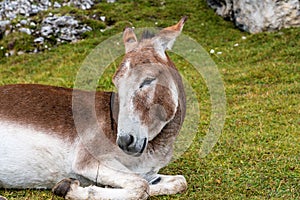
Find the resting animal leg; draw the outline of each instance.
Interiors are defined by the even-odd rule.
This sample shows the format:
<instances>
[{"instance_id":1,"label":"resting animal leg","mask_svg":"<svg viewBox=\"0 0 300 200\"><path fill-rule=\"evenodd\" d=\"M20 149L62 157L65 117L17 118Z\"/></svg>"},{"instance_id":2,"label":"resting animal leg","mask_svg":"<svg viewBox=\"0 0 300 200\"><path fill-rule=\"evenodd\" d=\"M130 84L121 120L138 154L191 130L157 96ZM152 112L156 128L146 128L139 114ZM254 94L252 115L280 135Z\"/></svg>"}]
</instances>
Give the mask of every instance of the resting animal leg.
<instances>
[{"instance_id":1,"label":"resting animal leg","mask_svg":"<svg viewBox=\"0 0 300 200\"><path fill-rule=\"evenodd\" d=\"M131 172L119 163L116 161L114 162L105 162L105 164L93 165L98 167L96 168L85 168L80 171L76 171L81 175L86 177L88 176L92 176L93 172L95 172L94 177L96 177L97 184L106 185L113 188L106 188L95 186L81 187L78 180L70 179L65 179L57 184L53 189L54 194L64 197L65 199L76 200L84 200L88 199L97 200L110 199L115 200L120 199L124 200L128 199L147 199L149 195L149 186L148 182L136 174Z\"/></svg>"},{"instance_id":2,"label":"resting animal leg","mask_svg":"<svg viewBox=\"0 0 300 200\"><path fill-rule=\"evenodd\" d=\"M92 186L85 187L81 187L79 181L74 179L64 179L58 183L52 190L55 195L60 196L66 199L71 200L107 200L122 200L137 199L135 200L143 199L147 199L148 195L149 194L145 193L139 189L135 188L126 189L114 188L105 188L92 185Z\"/></svg>"},{"instance_id":3,"label":"resting animal leg","mask_svg":"<svg viewBox=\"0 0 300 200\"><path fill-rule=\"evenodd\" d=\"M180 193L184 192L187 188L187 183L185 179L182 175L171 176L165 175L157 175L160 177L154 183L150 185L150 196L161 195L167 195Z\"/></svg>"}]
</instances>

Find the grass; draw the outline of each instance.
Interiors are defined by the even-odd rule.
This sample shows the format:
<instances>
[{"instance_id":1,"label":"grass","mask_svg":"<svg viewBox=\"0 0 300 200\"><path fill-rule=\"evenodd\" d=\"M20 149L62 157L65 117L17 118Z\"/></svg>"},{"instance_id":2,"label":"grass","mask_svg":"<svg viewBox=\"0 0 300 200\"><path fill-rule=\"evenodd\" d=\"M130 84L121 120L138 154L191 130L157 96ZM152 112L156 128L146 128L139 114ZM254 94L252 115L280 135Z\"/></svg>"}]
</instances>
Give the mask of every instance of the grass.
<instances>
[{"instance_id":1,"label":"grass","mask_svg":"<svg viewBox=\"0 0 300 200\"><path fill-rule=\"evenodd\" d=\"M89 16L93 14L104 15L108 20L105 25L96 21L93 27L110 27L103 33L97 29L87 34L85 39L75 44L64 44L38 54L27 54L0 59L0 84L23 83L38 83L72 87L78 70L85 56L103 40L121 31L127 25L138 27L168 26L174 23L184 15L190 16L182 32L193 38L209 52L211 48L223 54L211 54L212 58L218 67L224 81L227 101L227 112L226 121L222 134L212 152L204 158L199 157L198 151L201 147L201 139L208 129L210 110L209 95L203 79L192 70L189 64L177 56L172 55L173 60L192 86L196 90L201 114L197 135L188 150L179 158L160 172L168 174L184 174L189 184L188 190L184 194L150 198L155 199L300 199L300 88L300 28L292 28L274 32L251 35L236 29L231 22L225 21L216 15L206 6L205 1L153 1L118 1L114 4L100 3L91 10L82 12L72 8L72 13ZM52 199L51 191L35 190L0 190L0 194L11 199L25 200L30 199ZM108 90L112 88L110 77L114 70L108 69L107 74L99 87ZM95 22L89 20L90 25ZM0 43L4 44L5 38ZM30 45L24 41L23 44Z\"/></svg>"}]
</instances>

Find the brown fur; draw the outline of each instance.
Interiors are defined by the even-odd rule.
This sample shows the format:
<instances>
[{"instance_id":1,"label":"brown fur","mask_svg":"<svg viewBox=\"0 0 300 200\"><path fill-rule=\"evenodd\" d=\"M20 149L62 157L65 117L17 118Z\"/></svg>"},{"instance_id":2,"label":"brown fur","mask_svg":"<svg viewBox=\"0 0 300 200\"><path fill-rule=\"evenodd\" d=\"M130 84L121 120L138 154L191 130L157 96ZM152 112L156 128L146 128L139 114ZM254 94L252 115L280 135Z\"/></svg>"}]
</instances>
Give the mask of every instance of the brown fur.
<instances>
[{"instance_id":1,"label":"brown fur","mask_svg":"<svg viewBox=\"0 0 300 200\"><path fill-rule=\"evenodd\" d=\"M156 148L159 147L171 145L175 142L176 137L179 133L181 127L184 121L185 116L186 112L186 100L183 83L181 77L176 68L174 64L170 59L166 53L167 56L168 62L168 67L169 67L175 70L170 70L172 76L176 81L178 89L179 96L179 100L177 110L174 117L173 118L152 141L148 143L147 151L150 151L155 152L159 151L164 148ZM173 147L168 150L173 151ZM166 152L159 152L162 153L168 153Z\"/></svg>"},{"instance_id":2,"label":"brown fur","mask_svg":"<svg viewBox=\"0 0 300 200\"><path fill-rule=\"evenodd\" d=\"M8 85L0 87L0 118L7 121L14 122L25 125L30 125L37 129L46 130L63 138L68 138L71 142L77 137L77 133L74 124L72 109L72 94L73 90L66 88L33 84L18 84L16 85ZM98 92L96 95L96 108L99 122L104 121L108 124L115 123L110 120L112 119L110 110L111 106L110 99L112 92ZM109 136L116 135L111 133L111 126L110 126L104 130ZM89 92L77 91L84 93L88 96ZM83 102L82 106L88 106ZM111 137L113 141L116 137ZM87 111L85 114L88 115Z\"/></svg>"},{"instance_id":3,"label":"brown fur","mask_svg":"<svg viewBox=\"0 0 300 200\"><path fill-rule=\"evenodd\" d=\"M167 121L173 117L174 111L174 102L171 101L172 97L172 95L170 89L165 86L161 85L157 85L155 89L153 102L149 102L148 99L148 91L146 90L141 92L134 97L134 102L135 110L137 110L140 114L140 118L142 121L142 123L147 124L152 122L148 121L151 119L149 115L154 115L158 117L163 121Z\"/></svg>"}]
</instances>

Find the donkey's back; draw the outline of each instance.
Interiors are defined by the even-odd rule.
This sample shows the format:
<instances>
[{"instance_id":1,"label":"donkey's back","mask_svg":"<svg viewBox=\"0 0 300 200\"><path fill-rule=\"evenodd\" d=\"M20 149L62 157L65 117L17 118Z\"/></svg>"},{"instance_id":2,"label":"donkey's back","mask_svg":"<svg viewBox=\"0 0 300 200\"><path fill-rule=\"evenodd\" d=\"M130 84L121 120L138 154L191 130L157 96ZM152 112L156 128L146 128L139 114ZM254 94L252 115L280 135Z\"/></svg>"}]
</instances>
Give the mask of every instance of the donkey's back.
<instances>
[{"instance_id":1,"label":"donkey's back","mask_svg":"<svg viewBox=\"0 0 300 200\"><path fill-rule=\"evenodd\" d=\"M0 118L1 122L5 121L8 123L14 123L23 124L27 126L35 126L31 128L42 131L55 132L58 134L62 134L64 129L68 128L68 137L74 137L75 130L73 129L74 125L72 117L72 90L67 88L30 84L18 84L16 85L8 85L0 87Z\"/></svg>"}]
</instances>

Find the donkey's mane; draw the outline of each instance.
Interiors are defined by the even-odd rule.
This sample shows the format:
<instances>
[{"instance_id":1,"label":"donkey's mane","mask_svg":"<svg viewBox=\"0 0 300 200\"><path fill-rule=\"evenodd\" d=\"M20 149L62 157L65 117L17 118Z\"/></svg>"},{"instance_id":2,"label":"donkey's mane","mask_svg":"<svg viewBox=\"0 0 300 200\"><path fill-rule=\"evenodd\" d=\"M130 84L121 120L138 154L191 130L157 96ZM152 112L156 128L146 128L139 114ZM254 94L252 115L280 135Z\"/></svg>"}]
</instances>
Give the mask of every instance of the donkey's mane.
<instances>
[{"instance_id":1,"label":"donkey's mane","mask_svg":"<svg viewBox=\"0 0 300 200\"><path fill-rule=\"evenodd\" d=\"M155 33L152 31L148 29L147 29L143 31L142 34L141 40L150 39L154 37L155 37Z\"/></svg>"}]
</instances>

